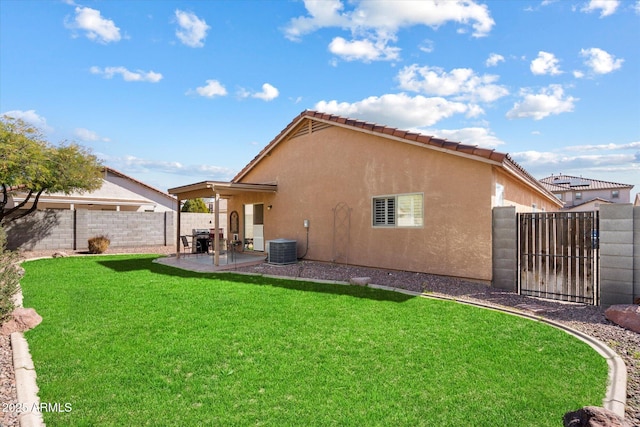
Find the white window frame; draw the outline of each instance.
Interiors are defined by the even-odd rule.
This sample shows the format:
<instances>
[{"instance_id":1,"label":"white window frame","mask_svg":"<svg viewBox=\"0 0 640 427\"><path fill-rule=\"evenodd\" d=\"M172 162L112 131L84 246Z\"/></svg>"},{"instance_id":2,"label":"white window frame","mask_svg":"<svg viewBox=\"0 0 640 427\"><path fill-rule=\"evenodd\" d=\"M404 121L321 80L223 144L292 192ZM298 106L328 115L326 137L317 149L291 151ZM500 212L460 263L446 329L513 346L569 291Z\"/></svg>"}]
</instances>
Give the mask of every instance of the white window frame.
<instances>
[{"instance_id":1,"label":"white window frame","mask_svg":"<svg viewBox=\"0 0 640 427\"><path fill-rule=\"evenodd\" d=\"M403 193L401 194L374 196L371 201L372 213L372 227L377 228L420 228L424 226L424 193ZM401 212L401 206L407 203L411 205L409 214ZM416 196L419 196L419 206L415 205L416 200ZM392 213L389 209L393 209ZM411 222L408 225L407 221Z\"/></svg>"}]
</instances>

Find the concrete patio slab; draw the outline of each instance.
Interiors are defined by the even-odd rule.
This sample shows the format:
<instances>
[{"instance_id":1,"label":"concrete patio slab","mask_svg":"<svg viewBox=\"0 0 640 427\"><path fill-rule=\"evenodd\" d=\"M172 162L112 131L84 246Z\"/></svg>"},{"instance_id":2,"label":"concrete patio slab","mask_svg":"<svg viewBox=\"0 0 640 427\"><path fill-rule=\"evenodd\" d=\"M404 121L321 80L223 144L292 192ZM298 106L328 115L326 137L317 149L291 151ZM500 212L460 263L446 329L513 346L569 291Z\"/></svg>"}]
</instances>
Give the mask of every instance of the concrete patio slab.
<instances>
[{"instance_id":1,"label":"concrete patio slab","mask_svg":"<svg viewBox=\"0 0 640 427\"><path fill-rule=\"evenodd\" d=\"M255 265L264 263L266 258L266 254L261 252L249 253L236 253L226 252L219 255L219 265L215 267L213 255L207 254L195 254L181 255L179 258L175 256L162 257L155 260L157 263L190 271L207 272L232 271L240 267Z\"/></svg>"}]
</instances>

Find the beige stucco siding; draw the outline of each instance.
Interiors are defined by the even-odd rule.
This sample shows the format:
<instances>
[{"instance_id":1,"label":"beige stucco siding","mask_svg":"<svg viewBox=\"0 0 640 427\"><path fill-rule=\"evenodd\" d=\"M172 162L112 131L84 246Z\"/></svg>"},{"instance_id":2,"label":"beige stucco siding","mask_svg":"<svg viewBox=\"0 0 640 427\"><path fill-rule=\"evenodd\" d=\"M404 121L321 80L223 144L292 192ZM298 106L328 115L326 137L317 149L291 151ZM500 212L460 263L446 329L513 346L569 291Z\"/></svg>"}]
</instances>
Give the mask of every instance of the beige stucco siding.
<instances>
[{"instance_id":1,"label":"beige stucco siding","mask_svg":"<svg viewBox=\"0 0 640 427\"><path fill-rule=\"evenodd\" d=\"M498 167L494 167L493 171L494 175L494 182L504 187L504 197L503 206L515 206L518 212L546 211L550 212L559 210L560 206L546 198L540 193L534 191L526 184L519 180L517 180Z\"/></svg>"},{"instance_id":2,"label":"beige stucco siding","mask_svg":"<svg viewBox=\"0 0 640 427\"><path fill-rule=\"evenodd\" d=\"M303 220L310 220L308 259L331 261L335 259L334 236L334 208L342 201L351 208L348 256L348 263L353 264L491 280L491 199L495 185L491 164L397 141L374 135L333 126L313 133L281 142L240 180L249 183L278 183L277 194L257 194L233 197L229 202L229 213L236 209L240 214L242 235L243 205L247 203L262 203L273 208L265 211L264 226L265 240L288 238L297 240L299 254L305 251L306 235ZM377 228L372 226L372 197L406 193L424 193L424 226L416 228ZM337 248L340 262L344 263L347 251L346 244ZM344 234L338 236L340 241L346 241Z\"/></svg>"}]
</instances>

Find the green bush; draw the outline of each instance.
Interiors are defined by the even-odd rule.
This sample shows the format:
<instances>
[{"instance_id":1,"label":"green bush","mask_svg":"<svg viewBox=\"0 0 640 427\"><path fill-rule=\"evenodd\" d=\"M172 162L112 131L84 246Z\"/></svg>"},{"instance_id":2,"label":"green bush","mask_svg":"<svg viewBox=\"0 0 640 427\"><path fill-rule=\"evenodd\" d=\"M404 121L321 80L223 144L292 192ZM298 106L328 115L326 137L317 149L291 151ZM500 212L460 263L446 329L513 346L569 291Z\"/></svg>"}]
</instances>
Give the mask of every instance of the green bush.
<instances>
[{"instance_id":1,"label":"green bush","mask_svg":"<svg viewBox=\"0 0 640 427\"><path fill-rule=\"evenodd\" d=\"M101 254L105 252L108 248L110 244L110 239L102 234L101 236L97 236L89 239L88 242L89 253L94 254Z\"/></svg>"},{"instance_id":2,"label":"green bush","mask_svg":"<svg viewBox=\"0 0 640 427\"><path fill-rule=\"evenodd\" d=\"M6 250L6 234L3 228L0 226L0 324L4 321L14 309L13 296L16 292L18 288L22 270L18 263L17 253Z\"/></svg>"}]
</instances>

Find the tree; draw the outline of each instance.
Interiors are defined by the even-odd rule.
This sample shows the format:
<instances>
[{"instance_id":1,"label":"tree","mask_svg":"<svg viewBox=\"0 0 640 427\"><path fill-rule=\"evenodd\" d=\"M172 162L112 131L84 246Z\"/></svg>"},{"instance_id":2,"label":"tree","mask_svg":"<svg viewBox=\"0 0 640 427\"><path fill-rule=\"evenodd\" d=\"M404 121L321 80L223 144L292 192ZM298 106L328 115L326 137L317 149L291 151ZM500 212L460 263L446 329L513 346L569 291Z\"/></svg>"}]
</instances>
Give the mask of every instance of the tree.
<instances>
[{"instance_id":1,"label":"tree","mask_svg":"<svg viewBox=\"0 0 640 427\"><path fill-rule=\"evenodd\" d=\"M0 224L4 224L33 213L37 208L38 201L42 193L62 192L66 194L76 191L80 192L96 190L102 186L101 174L102 166L99 160L87 149L76 144L63 144L55 146L46 141L39 129L19 119L3 116L0 121ZM6 208L10 196L18 191L26 194L25 200L9 209ZM33 203L29 209L21 209L29 203Z\"/></svg>"},{"instance_id":2,"label":"tree","mask_svg":"<svg viewBox=\"0 0 640 427\"><path fill-rule=\"evenodd\" d=\"M196 199L186 200L181 210L183 212L205 213L209 213L209 209L201 197Z\"/></svg>"}]
</instances>

